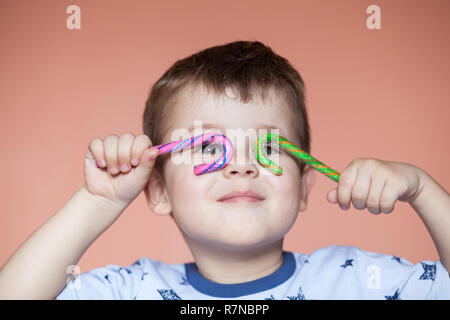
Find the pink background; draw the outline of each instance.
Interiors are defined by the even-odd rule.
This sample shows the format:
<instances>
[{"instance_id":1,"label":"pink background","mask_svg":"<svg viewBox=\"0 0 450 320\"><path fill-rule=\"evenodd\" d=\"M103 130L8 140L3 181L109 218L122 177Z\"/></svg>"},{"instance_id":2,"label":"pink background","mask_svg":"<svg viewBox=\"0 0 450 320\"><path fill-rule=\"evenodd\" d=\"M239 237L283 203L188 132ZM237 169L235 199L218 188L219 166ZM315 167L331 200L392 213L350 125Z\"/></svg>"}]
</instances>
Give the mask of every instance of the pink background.
<instances>
[{"instance_id":1,"label":"pink background","mask_svg":"<svg viewBox=\"0 0 450 320\"><path fill-rule=\"evenodd\" d=\"M238 40L260 40L293 63L306 82L312 137L312 155L340 172L355 158L366 157L411 163L424 169L448 190L450 185L449 150L450 89L449 1L361 1L208 1L105 1L14 1L0 1L0 145L1 149L0 212L0 266L27 237L57 211L83 183L83 157L91 139L124 132L142 133L141 117L147 95L152 85L175 61L207 47ZM365 250L401 256L413 262L439 258L431 238L420 218L408 204L397 202L393 214L376 216L353 207L346 213L326 200L326 193L337 186L335 182L319 174L308 203L308 210L300 216L285 240L285 249L305 253L333 244L358 246ZM143 255L170 263L191 261L192 257L172 219L150 214L142 193L124 213L88 250L79 262L82 272L111 263L127 266ZM81 6L81 30L66 29L66 9L71 3ZM375 3L381 7L381 30L368 30L366 7Z\"/></svg>"}]
</instances>

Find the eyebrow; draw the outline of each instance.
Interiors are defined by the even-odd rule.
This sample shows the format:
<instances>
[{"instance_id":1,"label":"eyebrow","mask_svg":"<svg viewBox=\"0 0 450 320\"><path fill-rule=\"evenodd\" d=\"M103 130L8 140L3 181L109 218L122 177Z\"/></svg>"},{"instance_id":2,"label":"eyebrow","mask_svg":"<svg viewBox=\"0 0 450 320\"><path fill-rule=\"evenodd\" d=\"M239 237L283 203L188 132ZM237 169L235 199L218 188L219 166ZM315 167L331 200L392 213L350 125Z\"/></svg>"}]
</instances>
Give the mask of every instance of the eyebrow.
<instances>
[{"instance_id":1,"label":"eyebrow","mask_svg":"<svg viewBox=\"0 0 450 320\"><path fill-rule=\"evenodd\" d=\"M222 131L222 132L225 131L223 126L217 124L205 123L206 124L202 124L201 128L204 129L218 129ZM271 128L272 129L279 130L281 136L286 137L281 129L277 127L270 125L262 124L258 124L257 127L257 129L268 129L270 133ZM188 128L189 133L190 132L193 130L194 130L194 126L192 126Z\"/></svg>"}]
</instances>

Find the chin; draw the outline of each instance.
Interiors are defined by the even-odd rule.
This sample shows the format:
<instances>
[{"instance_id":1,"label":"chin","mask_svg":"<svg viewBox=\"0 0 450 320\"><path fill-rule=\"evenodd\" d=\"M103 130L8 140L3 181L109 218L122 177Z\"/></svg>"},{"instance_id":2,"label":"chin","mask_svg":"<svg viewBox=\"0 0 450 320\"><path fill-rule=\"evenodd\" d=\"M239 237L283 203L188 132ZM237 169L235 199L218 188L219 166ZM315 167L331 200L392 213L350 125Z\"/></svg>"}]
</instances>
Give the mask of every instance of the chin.
<instances>
[{"instance_id":1,"label":"chin","mask_svg":"<svg viewBox=\"0 0 450 320\"><path fill-rule=\"evenodd\" d=\"M285 233L275 232L262 232L254 233L255 230L245 230L245 228L242 228L239 233L235 231L237 230L229 231L224 230L220 237L215 236L215 239L210 239L216 243L217 247L229 250L237 251L253 249L265 246L269 244L274 243L278 241L284 237Z\"/></svg>"},{"instance_id":2,"label":"chin","mask_svg":"<svg viewBox=\"0 0 450 320\"><path fill-rule=\"evenodd\" d=\"M183 219L177 219L177 224L187 238L200 244L215 247L219 250L239 252L237 251L249 250L266 246L280 241L292 227L295 221L295 217L291 216L287 219L280 219L280 215L271 213L271 210L251 210L244 208L225 209L209 208L202 212L208 212L207 215L194 212L190 215L183 215Z\"/></svg>"},{"instance_id":3,"label":"chin","mask_svg":"<svg viewBox=\"0 0 450 320\"><path fill-rule=\"evenodd\" d=\"M263 241L256 241L248 242L244 241L240 242L239 241L221 242L216 245L217 250L221 250L231 252L241 252L253 250L265 247L275 243L281 240L282 238L278 239L276 239L270 240L271 239L266 239Z\"/></svg>"}]
</instances>

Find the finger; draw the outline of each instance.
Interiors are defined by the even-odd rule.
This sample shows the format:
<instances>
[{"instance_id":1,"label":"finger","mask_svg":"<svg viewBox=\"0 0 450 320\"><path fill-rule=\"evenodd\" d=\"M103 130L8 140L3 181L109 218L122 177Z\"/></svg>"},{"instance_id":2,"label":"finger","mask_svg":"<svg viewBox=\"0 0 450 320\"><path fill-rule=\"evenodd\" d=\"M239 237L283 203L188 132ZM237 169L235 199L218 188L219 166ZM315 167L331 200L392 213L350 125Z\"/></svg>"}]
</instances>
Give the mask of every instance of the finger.
<instances>
[{"instance_id":1,"label":"finger","mask_svg":"<svg viewBox=\"0 0 450 320\"><path fill-rule=\"evenodd\" d=\"M145 149L142 156L140 165L135 169L135 174L137 181L139 181L142 185L143 186L148 182L149 178L154 166L158 152L158 148L147 148L149 149Z\"/></svg>"},{"instance_id":2,"label":"finger","mask_svg":"<svg viewBox=\"0 0 450 320\"><path fill-rule=\"evenodd\" d=\"M338 188L334 189L328 192L327 196L327 200L332 203L334 204L337 203L337 189Z\"/></svg>"},{"instance_id":3,"label":"finger","mask_svg":"<svg viewBox=\"0 0 450 320\"><path fill-rule=\"evenodd\" d=\"M351 193L352 202L355 208L359 210L362 210L366 208L367 199L370 186L371 182L371 177L369 171L362 168L358 168L357 177Z\"/></svg>"},{"instance_id":4,"label":"finger","mask_svg":"<svg viewBox=\"0 0 450 320\"><path fill-rule=\"evenodd\" d=\"M128 133L124 133L126 134L122 134L119 138L118 145L118 158L120 171L124 173L129 171L131 168L130 164L131 150L135 137L134 134Z\"/></svg>"},{"instance_id":5,"label":"finger","mask_svg":"<svg viewBox=\"0 0 450 320\"><path fill-rule=\"evenodd\" d=\"M342 209L347 210L350 206L352 188L356 178L357 174L357 169L355 165L350 165L344 170L340 176L338 184L338 202L341 208Z\"/></svg>"},{"instance_id":6,"label":"finger","mask_svg":"<svg viewBox=\"0 0 450 320\"><path fill-rule=\"evenodd\" d=\"M87 148L86 152L84 157L85 167L90 167L95 165L98 168L100 168L100 166L98 166L97 162L90 149L91 148Z\"/></svg>"},{"instance_id":7,"label":"finger","mask_svg":"<svg viewBox=\"0 0 450 320\"><path fill-rule=\"evenodd\" d=\"M388 214L392 212L394 208L396 202L398 198L398 191L389 180L387 180L382 191L380 198L380 209L382 213Z\"/></svg>"},{"instance_id":8,"label":"finger","mask_svg":"<svg viewBox=\"0 0 450 320\"><path fill-rule=\"evenodd\" d=\"M131 151L131 164L135 166L139 165L140 161L141 158L144 151L145 150L153 146L152 142L148 136L144 134L141 134L136 137L133 143L133 145Z\"/></svg>"},{"instance_id":9,"label":"finger","mask_svg":"<svg viewBox=\"0 0 450 320\"><path fill-rule=\"evenodd\" d=\"M366 207L367 207L369 212L373 214L379 214L381 213L380 204L381 193L382 193L384 187L387 180L384 176L379 176L375 177L372 177L370 188L367 200Z\"/></svg>"},{"instance_id":10,"label":"finger","mask_svg":"<svg viewBox=\"0 0 450 320\"><path fill-rule=\"evenodd\" d=\"M116 135L108 135L104 140L104 151L108 169L110 173L114 175L120 172L119 168L118 157L117 159L118 149L118 143L119 137Z\"/></svg>"},{"instance_id":11,"label":"finger","mask_svg":"<svg viewBox=\"0 0 450 320\"><path fill-rule=\"evenodd\" d=\"M89 145L89 149L99 167L104 168L106 167L106 162L104 152L103 142L101 139L97 138L91 141Z\"/></svg>"}]
</instances>

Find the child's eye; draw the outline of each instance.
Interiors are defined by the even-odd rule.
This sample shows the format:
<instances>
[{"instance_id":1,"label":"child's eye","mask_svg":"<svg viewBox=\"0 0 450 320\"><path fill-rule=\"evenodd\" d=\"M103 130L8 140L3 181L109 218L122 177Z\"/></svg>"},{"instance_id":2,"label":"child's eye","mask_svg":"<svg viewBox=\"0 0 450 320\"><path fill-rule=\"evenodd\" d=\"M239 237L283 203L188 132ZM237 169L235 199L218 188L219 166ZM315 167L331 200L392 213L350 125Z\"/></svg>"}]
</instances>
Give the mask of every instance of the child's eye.
<instances>
[{"instance_id":1,"label":"child's eye","mask_svg":"<svg viewBox=\"0 0 450 320\"><path fill-rule=\"evenodd\" d=\"M202 154L215 156L221 154L221 144L216 143L212 142L213 143L204 143L196 149L199 151L201 146L201 150Z\"/></svg>"},{"instance_id":2,"label":"child's eye","mask_svg":"<svg viewBox=\"0 0 450 320\"><path fill-rule=\"evenodd\" d=\"M277 145L273 143L269 143L264 145L264 149L265 153L269 156L277 153L278 151L278 147Z\"/></svg>"},{"instance_id":3,"label":"child's eye","mask_svg":"<svg viewBox=\"0 0 450 320\"><path fill-rule=\"evenodd\" d=\"M206 153L215 155L216 153L216 147L214 143L210 143L206 144L202 144L202 153Z\"/></svg>"}]
</instances>

